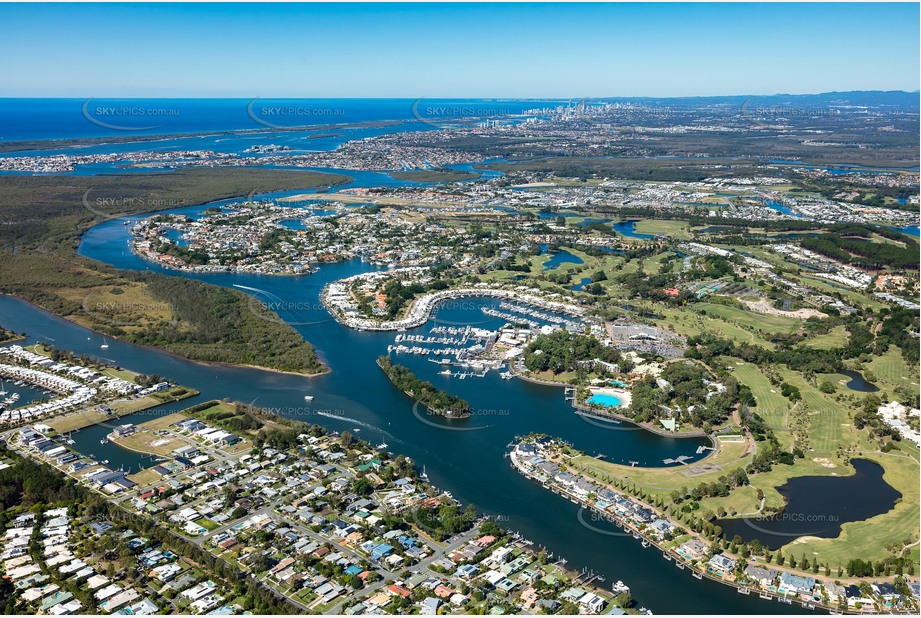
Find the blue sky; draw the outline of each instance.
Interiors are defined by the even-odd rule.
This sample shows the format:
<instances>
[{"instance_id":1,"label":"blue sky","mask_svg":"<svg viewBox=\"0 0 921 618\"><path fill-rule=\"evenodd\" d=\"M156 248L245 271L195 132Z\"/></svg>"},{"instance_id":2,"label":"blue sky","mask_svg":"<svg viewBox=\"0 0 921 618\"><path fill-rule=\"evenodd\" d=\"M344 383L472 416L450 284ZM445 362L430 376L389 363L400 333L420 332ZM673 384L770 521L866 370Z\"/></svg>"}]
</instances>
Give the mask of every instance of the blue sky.
<instances>
[{"instance_id":1,"label":"blue sky","mask_svg":"<svg viewBox=\"0 0 921 618\"><path fill-rule=\"evenodd\" d=\"M134 5L128 4L0 5L0 96L133 97L537 97L668 96L798 93L856 90L915 90L919 88L919 4L532 4L264 5L234 4Z\"/></svg>"}]
</instances>

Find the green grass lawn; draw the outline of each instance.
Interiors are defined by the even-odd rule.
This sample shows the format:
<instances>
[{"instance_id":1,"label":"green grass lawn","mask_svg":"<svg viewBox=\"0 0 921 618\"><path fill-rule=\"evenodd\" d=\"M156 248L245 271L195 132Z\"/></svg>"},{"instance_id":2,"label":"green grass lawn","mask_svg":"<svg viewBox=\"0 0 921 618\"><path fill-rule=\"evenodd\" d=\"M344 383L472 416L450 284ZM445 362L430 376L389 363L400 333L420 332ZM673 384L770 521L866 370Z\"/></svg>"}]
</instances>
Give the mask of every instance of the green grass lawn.
<instances>
[{"instance_id":1,"label":"green grass lawn","mask_svg":"<svg viewBox=\"0 0 921 618\"><path fill-rule=\"evenodd\" d=\"M774 430L780 443L785 446L791 446L793 437L785 431L787 414L792 406L788 399L782 396L778 388L773 385L759 368L753 364L737 361L734 365L734 375L741 383L749 386L756 401L757 405L753 410Z\"/></svg>"},{"instance_id":2,"label":"green grass lawn","mask_svg":"<svg viewBox=\"0 0 921 618\"><path fill-rule=\"evenodd\" d=\"M689 234L687 232L689 224L683 221L648 219L635 222L634 230L638 233L649 234L663 234L672 236L678 238L688 238Z\"/></svg>"},{"instance_id":3,"label":"green grass lawn","mask_svg":"<svg viewBox=\"0 0 921 618\"><path fill-rule=\"evenodd\" d=\"M847 343L848 335L845 326L840 325L835 327L828 333L809 337L808 342L809 347L821 349L829 349L841 347Z\"/></svg>"},{"instance_id":4,"label":"green grass lawn","mask_svg":"<svg viewBox=\"0 0 921 618\"><path fill-rule=\"evenodd\" d=\"M916 396L919 392L919 379L918 366L910 367L903 357L900 351L892 347L884 354L875 358L865 366L878 378L876 382L882 390L892 394L895 388L900 386L906 387Z\"/></svg>"},{"instance_id":5,"label":"green grass lawn","mask_svg":"<svg viewBox=\"0 0 921 618\"><path fill-rule=\"evenodd\" d=\"M695 310L703 310L708 315L714 316L752 331L776 334L794 332L800 328L802 321L798 319L780 316L774 316L756 313L743 309L726 305L707 303L699 303L694 306Z\"/></svg>"},{"instance_id":6,"label":"green grass lawn","mask_svg":"<svg viewBox=\"0 0 921 618\"><path fill-rule=\"evenodd\" d=\"M646 467L635 467L598 460L592 457L584 456L575 457L571 461L573 466L594 473L597 479L602 480L606 478L619 479L635 484L651 495L662 498L669 502L671 492L682 487L693 487L702 482L713 482L720 476L736 468L745 466L751 459L745 443L724 443L717 454L712 454L703 460L687 466L680 466L652 468Z\"/></svg>"},{"instance_id":7,"label":"green grass lawn","mask_svg":"<svg viewBox=\"0 0 921 618\"><path fill-rule=\"evenodd\" d=\"M655 304L641 301L630 303L635 305L647 307L663 317L657 324L686 336L698 335L702 333L710 333L740 342L754 343L769 349L774 349L774 345L762 336L760 332L747 328L714 315L699 315L693 312L698 308L696 304L693 310L688 308L677 309L660 304ZM709 304L704 306L718 307L722 306Z\"/></svg>"}]
</instances>

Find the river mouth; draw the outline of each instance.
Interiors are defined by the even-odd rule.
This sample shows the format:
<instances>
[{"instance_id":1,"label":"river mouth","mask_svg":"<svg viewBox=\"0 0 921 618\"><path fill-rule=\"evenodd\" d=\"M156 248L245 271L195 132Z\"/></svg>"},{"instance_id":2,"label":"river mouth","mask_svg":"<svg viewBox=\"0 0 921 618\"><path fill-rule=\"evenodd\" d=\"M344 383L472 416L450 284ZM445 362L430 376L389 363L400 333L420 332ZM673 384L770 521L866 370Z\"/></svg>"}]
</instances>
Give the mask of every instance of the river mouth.
<instances>
[{"instance_id":1,"label":"river mouth","mask_svg":"<svg viewBox=\"0 0 921 618\"><path fill-rule=\"evenodd\" d=\"M792 478L778 489L788 506L778 515L720 519L716 522L729 540L738 535L745 542L756 540L773 550L801 537L833 538L839 536L842 524L865 520L890 511L903 495L883 480L884 469L878 463L865 459L855 459L850 461L856 472L850 476L808 476Z\"/></svg>"}]
</instances>

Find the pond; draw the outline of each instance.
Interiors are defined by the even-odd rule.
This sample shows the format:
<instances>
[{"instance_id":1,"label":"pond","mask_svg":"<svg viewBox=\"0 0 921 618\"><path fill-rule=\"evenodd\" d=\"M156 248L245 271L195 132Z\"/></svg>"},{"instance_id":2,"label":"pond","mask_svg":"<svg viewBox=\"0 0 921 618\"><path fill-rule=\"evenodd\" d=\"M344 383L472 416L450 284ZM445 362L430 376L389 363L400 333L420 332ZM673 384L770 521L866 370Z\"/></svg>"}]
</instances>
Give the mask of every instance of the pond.
<instances>
[{"instance_id":1,"label":"pond","mask_svg":"<svg viewBox=\"0 0 921 618\"><path fill-rule=\"evenodd\" d=\"M612 228L618 233L627 238L647 239L651 239L655 237L655 235L636 232L635 229L636 220L628 220L615 223Z\"/></svg>"},{"instance_id":2,"label":"pond","mask_svg":"<svg viewBox=\"0 0 921 618\"><path fill-rule=\"evenodd\" d=\"M585 263L581 258L565 250L562 250L555 253L544 265L544 271L555 269L566 263L576 264L576 265Z\"/></svg>"},{"instance_id":3,"label":"pond","mask_svg":"<svg viewBox=\"0 0 921 618\"><path fill-rule=\"evenodd\" d=\"M570 286L569 285L569 289L575 291L582 291L587 284L591 283L591 277L585 277L581 278L579 282Z\"/></svg>"},{"instance_id":4,"label":"pond","mask_svg":"<svg viewBox=\"0 0 921 618\"><path fill-rule=\"evenodd\" d=\"M824 538L833 538L838 536L844 523L862 521L887 512L892 509L901 494L883 480L884 469L877 463L864 459L855 459L850 461L856 472L853 476L808 476L792 478L778 489L787 506L782 513L770 517L766 516L721 519L717 521L728 538L738 535L745 541L757 540L772 549L780 547L799 537L808 536Z\"/></svg>"},{"instance_id":5,"label":"pond","mask_svg":"<svg viewBox=\"0 0 921 618\"><path fill-rule=\"evenodd\" d=\"M859 392L867 393L878 392L880 389L875 385L867 381L861 373L851 370L842 370L839 373L851 379L846 385L850 389Z\"/></svg>"}]
</instances>

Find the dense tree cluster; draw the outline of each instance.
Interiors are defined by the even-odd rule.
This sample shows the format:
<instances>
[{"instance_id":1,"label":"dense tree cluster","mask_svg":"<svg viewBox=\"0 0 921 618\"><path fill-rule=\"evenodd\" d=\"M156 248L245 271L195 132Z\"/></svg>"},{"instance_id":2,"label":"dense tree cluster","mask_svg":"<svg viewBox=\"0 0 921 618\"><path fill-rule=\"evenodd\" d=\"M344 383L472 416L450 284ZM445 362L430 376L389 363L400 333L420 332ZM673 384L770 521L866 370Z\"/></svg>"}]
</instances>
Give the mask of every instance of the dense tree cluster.
<instances>
[{"instance_id":1,"label":"dense tree cluster","mask_svg":"<svg viewBox=\"0 0 921 618\"><path fill-rule=\"evenodd\" d=\"M15 333L4 328L0 325L0 342L8 341L14 339L19 336Z\"/></svg>"},{"instance_id":2,"label":"dense tree cluster","mask_svg":"<svg viewBox=\"0 0 921 618\"><path fill-rule=\"evenodd\" d=\"M413 516L414 522L419 525L438 540L441 541L454 535L471 529L478 517L476 509L473 504L468 504L463 512L456 504L442 504L436 507L421 506L416 509Z\"/></svg>"},{"instance_id":3,"label":"dense tree cluster","mask_svg":"<svg viewBox=\"0 0 921 618\"><path fill-rule=\"evenodd\" d=\"M919 312L900 307L892 307L881 311L882 323L876 339L875 353L883 353L891 344L899 348L905 360L911 363L916 363L918 359L918 341L916 335L919 329Z\"/></svg>"},{"instance_id":4,"label":"dense tree cluster","mask_svg":"<svg viewBox=\"0 0 921 618\"><path fill-rule=\"evenodd\" d=\"M633 387L630 411L634 419L640 422L647 422L662 418L675 418L681 423L708 429L725 421L731 414L739 399L739 384L733 377L723 378L721 383L725 388L720 392L703 381L713 382L713 378L705 367L691 362L668 363L658 380L648 375Z\"/></svg>"},{"instance_id":5,"label":"dense tree cluster","mask_svg":"<svg viewBox=\"0 0 921 618\"><path fill-rule=\"evenodd\" d=\"M686 291L680 291L677 296L672 296L666 293L665 289L670 289L674 287L676 280L675 276L664 274L657 274L651 275L641 272L620 274L614 278L618 284L629 290L633 297L646 299L678 305L691 301L695 297Z\"/></svg>"},{"instance_id":6,"label":"dense tree cluster","mask_svg":"<svg viewBox=\"0 0 921 618\"><path fill-rule=\"evenodd\" d=\"M311 346L292 328L242 293L188 279L172 277L151 277L148 281L148 288L155 297L171 308L174 320L163 320L142 328L118 333L122 338L135 343L160 347L187 357L210 361L248 364L276 368L280 370L313 373L321 371L323 367Z\"/></svg>"},{"instance_id":7,"label":"dense tree cluster","mask_svg":"<svg viewBox=\"0 0 921 618\"><path fill-rule=\"evenodd\" d=\"M387 317L391 319L395 318L400 312L412 299L421 294L431 291L436 291L447 289L448 283L441 279L436 279L428 284L423 284L415 282L409 284L405 284L398 279L391 279L385 285L381 292L386 296L386 309Z\"/></svg>"},{"instance_id":8,"label":"dense tree cluster","mask_svg":"<svg viewBox=\"0 0 921 618\"><path fill-rule=\"evenodd\" d=\"M749 484L749 479L744 469L738 468L725 475L720 476L717 480L711 483L701 483L695 487L689 490L685 487L672 492L670 497L675 504L679 504L685 500L689 499L695 502L707 497L724 497L729 495L732 489L744 486Z\"/></svg>"},{"instance_id":9,"label":"dense tree cluster","mask_svg":"<svg viewBox=\"0 0 921 618\"><path fill-rule=\"evenodd\" d=\"M558 330L552 333L540 335L533 339L524 351L524 359L525 365L530 371L541 372L550 370L555 374L577 370L581 361L591 361L597 359L610 363L618 363L621 359L620 353L616 348L605 346L595 337L577 334L572 334L564 330Z\"/></svg>"},{"instance_id":10,"label":"dense tree cluster","mask_svg":"<svg viewBox=\"0 0 921 618\"><path fill-rule=\"evenodd\" d=\"M899 239L906 245L902 246L886 242L872 242L866 238L855 238L856 234L843 236L838 233L830 233L812 237L803 237L800 242L802 247L838 261L861 268L876 269L885 267L895 270L919 270L918 243L905 236Z\"/></svg>"},{"instance_id":11,"label":"dense tree cluster","mask_svg":"<svg viewBox=\"0 0 921 618\"><path fill-rule=\"evenodd\" d=\"M378 364L394 385L432 413L459 418L470 415L470 406L468 402L456 396L438 389L431 383L420 379L405 366L392 363L389 357L382 356L378 358Z\"/></svg>"}]
</instances>

